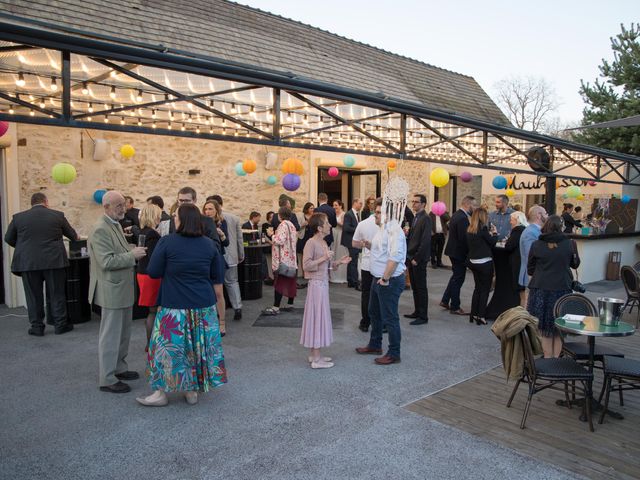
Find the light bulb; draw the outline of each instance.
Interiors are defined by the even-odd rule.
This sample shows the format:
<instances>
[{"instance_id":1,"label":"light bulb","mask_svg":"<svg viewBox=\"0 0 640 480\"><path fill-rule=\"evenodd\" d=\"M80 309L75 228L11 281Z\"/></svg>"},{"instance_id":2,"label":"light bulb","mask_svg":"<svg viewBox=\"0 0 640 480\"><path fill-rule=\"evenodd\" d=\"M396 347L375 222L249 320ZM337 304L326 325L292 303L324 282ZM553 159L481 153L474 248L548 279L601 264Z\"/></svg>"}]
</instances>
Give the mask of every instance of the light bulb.
<instances>
[{"instance_id":1,"label":"light bulb","mask_svg":"<svg viewBox=\"0 0 640 480\"><path fill-rule=\"evenodd\" d=\"M110 97L111 99L115 99L116 97L116 91L115 86L112 86L111 89L110 93Z\"/></svg>"},{"instance_id":2,"label":"light bulb","mask_svg":"<svg viewBox=\"0 0 640 480\"><path fill-rule=\"evenodd\" d=\"M138 118L138 123L137 121L138 126L141 126L142 124L141 120L142 119Z\"/></svg>"},{"instance_id":3,"label":"light bulb","mask_svg":"<svg viewBox=\"0 0 640 480\"><path fill-rule=\"evenodd\" d=\"M121 117L121 122L120 120L121 125L124 125L125 123L125 117Z\"/></svg>"},{"instance_id":4,"label":"light bulb","mask_svg":"<svg viewBox=\"0 0 640 480\"><path fill-rule=\"evenodd\" d=\"M237 113L236 103L232 103L231 112L233 114Z\"/></svg>"},{"instance_id":5,"label":"light bulb","mask_svg":"<svg viewBox=\"0 0 640 480\"><path fill-rule=\"evenodd\" d=\"M109 119L108 116L105 115L104 119L104 123L109 123Z\"/></svg>"},{"instance_id":6,"label":"light bulb","mask_svg":"<svg viewBox=\"0 0 640 480\"><path fill-rule=\"evenodd\" d=\"M24 87L26 82L25 83L24 74L21 72L19 72L18 78L16 81L16 85L19 87Z\"/></svg>"},{"instance_id":7,"label":"light bulb","mask_svg":"<svg viewBox=\"0 0 640 480\"><path fill-rule=\"evenodd\" d=\"M138 90L138 93L136 99L139 103L140 102L143 100L143 95L142 97L143 93L142 90Z\"/></svg>"},{"instance_id":8,"label":"light bulb","mask_svg":"<svg viewBox=\"0 0 640 480\"><path fill-rule=\"evenodd\" d=\"M83 95L88 95L89 92L87 82L83 82L82 86L83 84L82 90L81 90Z\"/></svg>"},{"instance_id":9,"label":"light bulb","mask_svg":"<svg viewBox=\"0 0 640 480\"><path fill-rule=\"evenodd\" d=\"M13 105L10 105L9 108L9 114L14 114L14 110Z\"/></svg>"},{"instance_id":10,"label":"light bulb","mask_svg":"<svg viewBox=\"0 0 640 480\"><path fill-rule=\"evenodd\" d=\"M113 69L110 73L110 75L113 79L114 78L117 76L118 72L114 70Z\"/></svg>"},{"instance_id":11,"label":"light bulb","mask_svg":"<svg viewBox=\"0 0 640 480\"><path fill-rule=\"evenodd\" d=\"M227 134L226 128L223 128L222 134L225 135Z\"/></svg>"},{"instance_id":12,"label":"light bulb","mask_svg":"<svg viewBox=\"0 0 640 480\"><path fill-rule=\"evenodd\" d=\"M30 116L34 116L35 114L34 110L32 108L30 111Z\"/></svg>"},{"instance_id":13,"label":"light bulb","mask_svg":"<svg viewBox=\"0 0 640 480\"><path fill-rule=\"evenodd\" d=\"M152 127L154 129L157 127L156 122L153 122Z\"/></svg>"},{"instance_id":14,"label":"light bulb","mask_svg":"<svg viewBox=\"0 0 640 480\"><path fill-rule=\"evenodd\" d=\"M183 124L182 123L181 130L183 131L187 130L186 129L185 125Z\"/></svg>"},{"instance_id":15,"label":"light bulb","mask_svg":"<svg viewBox=\"0 0 640 480\"><path fill-rule=\"evenodd\" d=\"M200 133L200 128L198 125L196 128L196 133L200 134L198 133Z\"/></svg>"},{"instance_id":16,"label":"light bulb","mask_svg":"<svg viewBox=\"0 0 640 480\"><path fill-rule=\"evenodd\" d=\"M154 108L152 111L152 118L155 119L156 117L156 111Z\"/></svg>"},{"instance_id":17,"label":"light bulb","mask_svg":"<svg viewBox=\"0 0 640 480\"><path fill-rule=\"evenodd\" d=\"M50 90L54 92L58 90L58 87L57 82L55 77L52 77L51 81Z\"/></svg>"},{"instance_id":18,"label":"light bulb","mask_svg":"<svg viewBox=\"0 0 640 480\"><path fill-rule=\"evenodd\" d=\"M172 124L170 121L168 124L168 129L171 130L172 130Z\"/></svg>"},{"instance_id":19,"label":"light bulb","mask_svg":"<svg viewBox=\"0 0 640 480\"><path fill-rule=\"evenodd\" d=\"M93 113L94 109L93 108L92 103L89 103L88 110L89 113Z\"/></svg>"}]
</instances>

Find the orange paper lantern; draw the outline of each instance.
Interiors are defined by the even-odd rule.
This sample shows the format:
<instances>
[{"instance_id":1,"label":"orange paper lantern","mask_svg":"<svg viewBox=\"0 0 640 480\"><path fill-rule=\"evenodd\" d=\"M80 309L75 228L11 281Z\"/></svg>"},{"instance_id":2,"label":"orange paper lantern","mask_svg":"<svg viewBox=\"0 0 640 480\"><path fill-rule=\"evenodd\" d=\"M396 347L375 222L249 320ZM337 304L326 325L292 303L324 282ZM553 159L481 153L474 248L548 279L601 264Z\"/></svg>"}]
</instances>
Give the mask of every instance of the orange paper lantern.
<instances>
[{"instance_id":1,"label":"orange paper lantern","mask_svg":"<svg viewBox=\"0 0 640 480\"><path fill-rule=\"evenodd\" d=\"M246 173L251 174L255 172L257 168L257 164L254 160L250 159L245 159L242 164L243 169Z\"/></svg>"},{"instance_id":2,"label":"orange paper lantern","mask_svg":"<svg viewBox=\"0 0 640 480\"><path fill-rule=\"evenodd\" d=\"M302 162L300 160L293 158L289 158L283 163L282 168L282 172L285 174L303 175L304 170Z\"/></svg>"},{"instance_id":3,"label":"orange paper lantern","mask_svg":"<svg viewBox=\"0 0 640 480\"><path fill-rule=\"evenodd\" d=\"M390 160L387 162L387 166L389 170L395 170L397 167L397 162L394 160Z\"/></svg>"}]
</instances>

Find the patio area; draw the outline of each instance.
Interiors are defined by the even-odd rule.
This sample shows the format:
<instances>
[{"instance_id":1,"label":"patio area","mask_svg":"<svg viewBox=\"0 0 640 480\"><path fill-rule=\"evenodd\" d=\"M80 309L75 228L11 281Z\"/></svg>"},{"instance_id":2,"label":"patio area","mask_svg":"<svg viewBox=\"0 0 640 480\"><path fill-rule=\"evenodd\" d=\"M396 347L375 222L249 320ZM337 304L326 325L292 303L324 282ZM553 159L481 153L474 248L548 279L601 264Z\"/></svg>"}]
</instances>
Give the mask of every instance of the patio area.
<instances>
[{"instance_id":1,"label":"patio area","mask_svg":"<svg viewBox=\"0 0 640 480\"><path fill-rule=\"evenodd\" d=\"M429 269L430 321L426 327L410 327L403 318L402 364L384 367L374 365L371 357L358 356L353 348L365 344L369 336L359 331L359 292L338 285L331 288L332 308L343 312L343 322L334 326L335 344L325 352L337 361L333 370L310 370L305 361L306 352L298 343L298 328L253 326L258 314L271 300L272 290L266 287L263 300L245 303L242 322L229 321L224 345L230 383L202 397L198 405L190 408L181 397L171 396L169 407L154 409L140 407L133 398L150 391L145 380L130 382L133 393L115 396L97 391L97 320L78 325L71 334L55 337L49 329L43 339L28 336L24 309L0 310L3 334L0 338L0 360L4 366L0 396L2 477L16 479L39 478L91 479L96 478L224 478L245 479L391 478L564 479L592 476L592 471L572 469L573 457L564 452L522 448L522 443L505 442L498 433L515 437L514 426L522 412L522 395L517 396L512 409L504 409L510 387L496 368L500 363L499 343L488 328L471 325L466 317L453 316L436 307L450 271ZM574 410L568 415L541 395L532 408L524 436L541 431L547 410L564 418L550 429L562 428L573 444L597 447L604 440L624 443L627 455L638 455L638 443L631 439L638 426L638 395L626 394L625 421L608 420L590 436ZM489 398L476 405L451 405L452 416L467 418L474 428L446 421L441 411L418 409L413 402L434 402L461 386L479 384L470 394L485 395L486 385L491 385ZM131 369L144 372L144 326L138 319L134 324L129 360ZM401 314L411 311L411 294L407 291L401 297ZM468 277L463 292L463 307L467 307L474 281ZM490 425L495 435L488 435L485 421L488 416L503 419ZM632 335L627 342L637 350L640 338ZM612 286L594 285L596 289L606 288L613 295ZM295 304L303 305L304 289ZM562 464L556 457L571 458Z\"/></svg>"}]
</instances>

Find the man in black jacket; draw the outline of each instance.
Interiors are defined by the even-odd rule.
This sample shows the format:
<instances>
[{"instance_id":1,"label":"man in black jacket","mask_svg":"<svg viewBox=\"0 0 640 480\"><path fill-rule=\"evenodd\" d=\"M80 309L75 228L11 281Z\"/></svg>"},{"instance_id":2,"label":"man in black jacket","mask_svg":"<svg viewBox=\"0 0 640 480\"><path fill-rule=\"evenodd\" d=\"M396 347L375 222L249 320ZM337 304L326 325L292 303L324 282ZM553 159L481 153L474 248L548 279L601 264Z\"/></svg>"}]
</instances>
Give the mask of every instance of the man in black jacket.
<instances>
[{"instance_id":1,"label":"man in black jacket","mask_svg":"<svg viewBox=\"0 0 640 480\"><path fill-rule=\"evenodd\" d=\"M425 196L421 194L415 194L412 201L412 204L415 215L409 232L407 250L407 260L411 267L410 279L414 302L414 312L404 316L407 318L415 319L409 324L414 325L420 325L428 323L428 299L427 276L427 267L431 252L431 239L432 229L431 220L425 210L427 201Z\"/></svg>"},{"instance_id":2,"label":"man in black jacket","mask_svg":"<svg viewBox=\"0 0 640 480\"><path fill-rule=\"evenodd\" d=\"M475 198L471 196L465 196L462 200L460 209L453 214L449 223L449 238L446 246L445 253L450 259L452 266L452 274L439 306L449 310L451 314L466 315L464 311L460 306L460 291L465 279L466 273L466 260L468 252L467 235L467 229L469 225L469 218L475 206Z\"/></svg>"},{"instance_id":3,"label":"man in black jacket","mask_svg":"<svg viewBox=\"0 0 640 480\"><path fill-rule=\"evenodd\" d=\"M358 263L358 257L361 250L353 247L352 242L354 233L358 224L360 221L360 214L362 207L361 199L355 198L352 203L352 208L344 214L343 227L341 240L341 244L348 249L351 260L347 267L347 277L348 287L359 289L358 282L358 271L357 267Z\"/></svg>"},{"instance_id":4,"label":"man in black jacket","mask_svg":"<svg viewBox=\"0 0 640 480\"><path fill-rule=\"evenodd\" d=\"M222 246L221 241L217 232L217 228L212 218L203 215L201 216L204 233L204 235L212 239L220 254L222 255ZM177 199L178 205L189 204L196 204L197 198L196 191L190 187L184 187L179 190ZM169 229L170 233L175 233L175 223L173 218L171 218Z\"/></svg>"},{"instance_id":5,"label":"man in black jacket","mask_svg":"<svg viewBox=\"0 0 640 480\"><path fill-rule=\"evenodd\" d=\"M327 215L330 224L333 229L337 226L337 220L335 211L332 207L328 205L328 197L326 193L318 193L318 206L315 208L314 213L323 213ZM332 228L330 232L324 239L330 248L333 242Z\"/></svg>"},{"instance_id":6,"label":"man in black jacket","mask_svg":"<svg viewBox=\"0 0 640 480\"><path fill-rule=\"evenodd\" d=\"M65 285L66 281L65 269L69 264L62 237L65 236L71 240L77 240L77 234L70 225L62 212L48 208L48 201L45 194L38 192L31 196L31 209L14 215L5 235L5 242L15 248L11 267L12 273L21 276L24 288L30 325L29 335L43 336L45 327L43 320L45 315L43 292L43 281L46 288L47 300L50 306L51 320L55 326L55 334L62 334L72 330L74 325L69 324L67 318Z\"/></svg>"}]
</instances>

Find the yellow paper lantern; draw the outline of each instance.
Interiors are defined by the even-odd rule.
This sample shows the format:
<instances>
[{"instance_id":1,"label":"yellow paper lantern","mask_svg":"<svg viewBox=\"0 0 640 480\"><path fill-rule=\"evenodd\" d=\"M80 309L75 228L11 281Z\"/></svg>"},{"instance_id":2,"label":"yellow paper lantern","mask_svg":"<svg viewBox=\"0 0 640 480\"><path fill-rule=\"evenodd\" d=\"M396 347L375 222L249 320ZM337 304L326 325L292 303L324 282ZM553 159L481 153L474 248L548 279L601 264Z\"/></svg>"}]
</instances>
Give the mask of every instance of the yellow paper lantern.
<instances>
[{"instance_id":1,"label":"yellow paper lantern","mask_svg":"<svg viewBox=\"0 0 640 480\"><path fill-rule=\"evenodd\" d=\"M514 196L515 195L515 191L513 189L509 188L505 191L506 196L510 198Z\"/></svg>"},{"instance_id":2,"label":"yellow paper lantern","mask_svg":"<svg viewBox=\"0 0 640 480\"><path fill-rule=\"evenodd\" d=\"M576 198L578 200L583 200L585 198L584 194L580 193Z\"/></svg>"},{"instance_id":3,"label":"yellow paper lantern","mask_svg":"<svg viewBox=\"0 0 640 480\"><path fill-rule=\"evenodd\" d=\"M304 170L302 162L300 160L293 158L285 160L282 166L282 172L285 174L293 174L298 176L302 175Z\"/></svg>"},{"instance_id":4,"label":"yellow paper lantern","mask_svg":"<svg viewBox=\"0 0 640 480\"><path fill-rule=\"evenodd\" d=\"M389 160L387 163L387 165L388 169L392 171L396 169L397 168L397 164L396 160Z\"/></svg>"},{"instance_id":5,"label":"yellow paper lantern","mask_svg":"<svg viewBox=\"0 0 640 480\"><path fill-rule=\"evenodd\" d=\"M132 158L135 154L135 150L131 145L127 144L125 144L120 148L120 152L122 157L128 159Z\"/></svg>"},{"instance_id":6,"label":"yellow paper lantern","mask_svg":"<svg viewBox=\"0 0 640 480\"><path fill-rule=\"evenodd\" d=\"M438 167L431 172L430 177L431 182L434 186L439 187L443 187L448 183L450 178L449 173L445 169Z\"/></svg>"},{"instance_id":7,"label":"yellow paper lantern","mask_svg":"<svg viewBox=\"0 0 640 480\"><path fill-rule=\"evenodd\" d=\"M257 164L254 160L250 159L245 159L242 164L243 169L247 174L251 174L255 172L257 168Z\"/></svg>"},{"instance_id":8,"label":"yellow paper lantern","mask_svg":"<svg viewBox=\"0 0 640 480\"><path fill-rule=\"evenodd\" d=\"M68 184L74 181L77 175L76 170L74 166L68 163L61 162L54 165L52 169L51 175L54 181L61 184Z\"/></svg>"}]
</instances>

